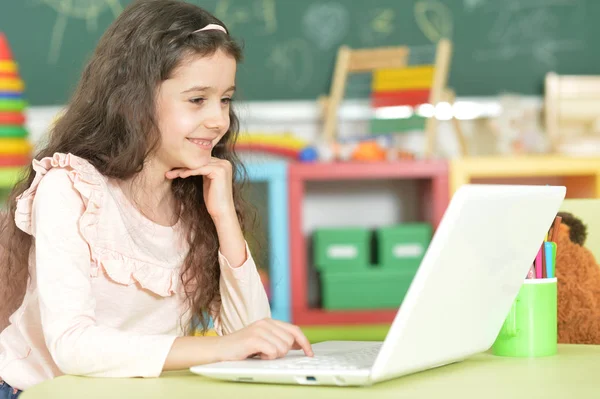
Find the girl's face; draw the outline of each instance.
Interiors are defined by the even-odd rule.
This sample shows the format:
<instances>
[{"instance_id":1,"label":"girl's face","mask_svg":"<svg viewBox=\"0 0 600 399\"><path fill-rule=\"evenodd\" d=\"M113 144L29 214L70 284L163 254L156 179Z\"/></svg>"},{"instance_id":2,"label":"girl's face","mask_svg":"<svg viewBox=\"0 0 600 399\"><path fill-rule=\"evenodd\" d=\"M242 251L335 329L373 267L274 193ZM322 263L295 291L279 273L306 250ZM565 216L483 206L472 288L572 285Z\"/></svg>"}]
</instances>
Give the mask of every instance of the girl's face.
<instances>
[{"instance_id":1,"label":"girl's face","mask_svg":"<svg viewBox=\"0 0 600 399\"><path fill-rule=\"evenodd\" d=\"M213 148L228 130L230 125L229 115L231 98L235 92L236 59L219 50L210 56L192 56L186 59L174 71L171 77L160 84L157 94L157 118L161 139L161 143L155 158L166 171L176 168L195 169L205 165L210 161Z\"/></svg>"}]
</instances>

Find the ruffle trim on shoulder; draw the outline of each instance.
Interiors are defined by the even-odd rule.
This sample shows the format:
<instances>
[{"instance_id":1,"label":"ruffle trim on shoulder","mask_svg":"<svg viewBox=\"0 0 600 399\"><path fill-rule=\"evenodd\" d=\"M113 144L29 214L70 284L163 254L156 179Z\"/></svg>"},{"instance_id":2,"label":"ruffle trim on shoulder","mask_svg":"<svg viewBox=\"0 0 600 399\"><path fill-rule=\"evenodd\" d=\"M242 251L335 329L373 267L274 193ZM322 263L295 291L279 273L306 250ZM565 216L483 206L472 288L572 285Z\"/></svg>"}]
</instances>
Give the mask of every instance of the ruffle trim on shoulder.
<instances>
[{"instance_id":1,"label":"ruffle trim on shoulder","mask_svg":"<svg viewBox=\"0 0 600 399\"><path fill-rule=\"evenodd\" d=\"M30 187L18 197L15 216L15 222L18 228L33 236L32 217L33 204L37 189L44 176L53 168L65 169L75 188L82 198L84 203L85 209L79 221L80 232L89 246L92 259L92 268L91 273L92 277L98 276L98 268L102 268L110 279L117 283L125 285L139 284L142 288L147 289L161 296L169 296L176 292L179 285L179 270L166 268L153 264L139 261L128 257L117 251L98 247L99 223L101 219L102 206L106 195L106 179L93 165L86 160L71 154L55 153L54 156L32 161L32 165L36 174Z\"/></svg>"},{"instance_id":2,"label":"ruffle trim on shoulder","mask_svg":"<svg viewBox=\"0 0 600 399\"><path fill-rule=\"evenodd\" d=\"M101 200L103 195L102 182L102 176L88 161L70 154L55 153L52 157L47 157L40 160L33 160L32 165L36 174L32 183L29 188L22 193L17 199L17 203L15 215L15 222L18 228L31 235L33 234L32 227L32 212L34 199L40 182L51 169L58 168L67 170L68 174L74 185L74 187L81 195L84 201L86 209L81 219L84 225L89 225L93 224L99 209Z\"/></svg>"}]
</instances>

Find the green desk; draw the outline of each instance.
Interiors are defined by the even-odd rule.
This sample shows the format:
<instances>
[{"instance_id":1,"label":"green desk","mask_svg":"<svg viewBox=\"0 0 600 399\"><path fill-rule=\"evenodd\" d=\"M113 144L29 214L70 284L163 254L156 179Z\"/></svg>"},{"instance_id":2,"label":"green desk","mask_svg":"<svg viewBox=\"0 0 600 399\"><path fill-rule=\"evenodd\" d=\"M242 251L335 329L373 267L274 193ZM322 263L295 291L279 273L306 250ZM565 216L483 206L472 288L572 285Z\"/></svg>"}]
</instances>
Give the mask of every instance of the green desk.
<instances>
[{"instance_id":1,"label":"green desk","mask_svg":"<svg viewBox=\"0 0 600 399\"><path fill-rule=\"evenodd\" d=\"M596 398L600 393L600 346L561 345L557 356L533 359L500 358L489 354L477 355L463 362L403 377L368 387L353 388L293 386L221 382L200 377L187 372L170 372L157 379L99 379L65 376L35 386L22 394L21 399L52 398L62 399L127 398L261 398L342 398L346 399L359 398L428 398L487 398L509 399L520 398Z\"/></svg>"}]
</instances>

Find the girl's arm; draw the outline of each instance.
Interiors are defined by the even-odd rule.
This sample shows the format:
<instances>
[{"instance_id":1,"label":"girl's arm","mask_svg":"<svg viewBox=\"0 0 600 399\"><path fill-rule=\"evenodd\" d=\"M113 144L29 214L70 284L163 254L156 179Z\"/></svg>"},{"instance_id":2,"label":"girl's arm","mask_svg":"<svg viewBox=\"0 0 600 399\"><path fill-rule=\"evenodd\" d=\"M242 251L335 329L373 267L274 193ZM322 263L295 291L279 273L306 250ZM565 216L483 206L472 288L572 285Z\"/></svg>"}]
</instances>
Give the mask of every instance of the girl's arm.
<instances>
[{"instance_id":1,"label":"girl's arm","mask_svg":"<svg viewBox=\"0 0 600 399\"><path fill-rule=\"evenodd\" d=\"M299 328L290 324L275 320L263 319L226 336L182 337L176 339L165 361L164 370L170 370L185 369L195 365L226 361L242 360L255 355L263 359L274 359L285 356L290 349L303 350L307 356L313 356L311 345Z\"/></svg>"},{"instance_id":2,"label":"girl's arm","mask_svg":"<svg viewBox=\"0 0 600 399\"><path fill-rule=\"evenodd\" d=\"M189 169L177 169L167 172L165 176L170 179L181 178L186 178L190 176L203 176L203 189L204 200L208 211L216 227L220 248L218 257L221 270L220 286L221 304L219 315L215 320L215 328L219 334L228 334L245 327L254 322L271 316L268 299L257 269L246 243L237 216L233 196L233 166L229 161L213 157L208 164L193 170Z\"/></svg>"},{"instance_id":3,"label":"girl's arm","mask_svg":"<svg viewBox=\"0 0 600 399\"><path fill-rule=\"evenodd\" d=\"M245 239L235 212L233 209L231 212L222 216L216 216L212 218L215 225L219 239L220 253L221 261L226 260L228 265L233 268L240 268L251 256L247 248Z\"/></svg>"},{"instance_id":4,"label":"girl's arm","mask_svg":"<svg viewBox=\"0 0 600 399\"><path fill-rule=\"evenodd\" d=\"M271 317L270 305L262 282L255 263L245 240L235 212L231 212L219 217L213 217L219 239L220 248L219 253L219 260L221 271L220 285L221 305L219 315L214 322L215 328L219 334L228 334L243 328L259 320Z\"/></svg>"},{"instance_id":5,"label":"girl's arm","mask_svg":"<svg viewBox=\"0 0 600 399\"><path fill-rule=\"evenodd\" d=\"M203 340L201 345L211 346L207 351L202 352L202 363L217 360L240 360L252 355L258 355L262 358L271 359L285 355L291 349L303 349L306 355L312 356L312 349L307 339L298 327L272 319L268 299L258 271L244 237L236 214L232 193L232 165L227 161L213 157L209 164L194 170L179 169L167 172L166 178L186 178L193 175L203 175L204 199L217 231L220 246L218 258L221 270L220 286L221 306L218 317L214 318L214 327L221 337L194 337L177 339L165 363L165 368L170 369L188 365L195 358L194 343Z\"/></svg>"}]
</instances>

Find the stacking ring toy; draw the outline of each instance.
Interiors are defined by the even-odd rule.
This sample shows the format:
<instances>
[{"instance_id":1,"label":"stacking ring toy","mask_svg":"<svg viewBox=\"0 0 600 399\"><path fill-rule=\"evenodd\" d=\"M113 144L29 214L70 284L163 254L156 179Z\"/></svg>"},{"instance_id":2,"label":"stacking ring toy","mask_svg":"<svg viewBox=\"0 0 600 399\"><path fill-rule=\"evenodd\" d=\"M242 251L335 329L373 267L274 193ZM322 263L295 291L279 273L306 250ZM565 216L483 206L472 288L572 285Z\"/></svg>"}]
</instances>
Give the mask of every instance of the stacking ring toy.
<instances>
[{"instance_id":1,"label":"stacking ring toy","mask_svg":"<svg viewBox=\"0 0 600 399\"><path fill-rule=\"evenodd\" d=\"M29 155L2 155L0 158L0 168L11 167L22 167L30 164L32 159Z\"/></svg>"},{"instance_id":2,"label":"stacking ring toy","mask_svg":"<svg viewBox=\"0 0 600 399\"><path fill-rule=\"evenodd\" d=\"M0 138L26 138L28 133L26 129L20 126L4 125L0 124Z\"/></svg>"},{"instance_id":3,"label":"stacking ring toy","mask_svg":"<svg viewBox=\"0 0 600 399\"><path fill-rule=\"evenodd\" d=\"M25 123L25 116L23 113L17 112L0 112L0 126L5 125L21 125Z\"/></svg>"},{"instance_id":4,"label":"stacking ring toy","mask_svg":"<svg viewBox=\"0 0 600 399\"><path fill-rule=\"evenodd\" d=\"M8 154L9 155L29 155L32 149L32 145L28 141L24 139L6 138L0 138L0 155Z\"/></svg>"},{"instance_id":5,"label":"stacking ring toy","mask_svg":"<svg viewBox=\"0 0 600 399\"><path fill-rule=\"evenodd\" d=\"M27 104L25 100L19 99L6 99L0 98L0 112L15 112L22 111L26 108Z\"/></svg>"}]
</instances>

